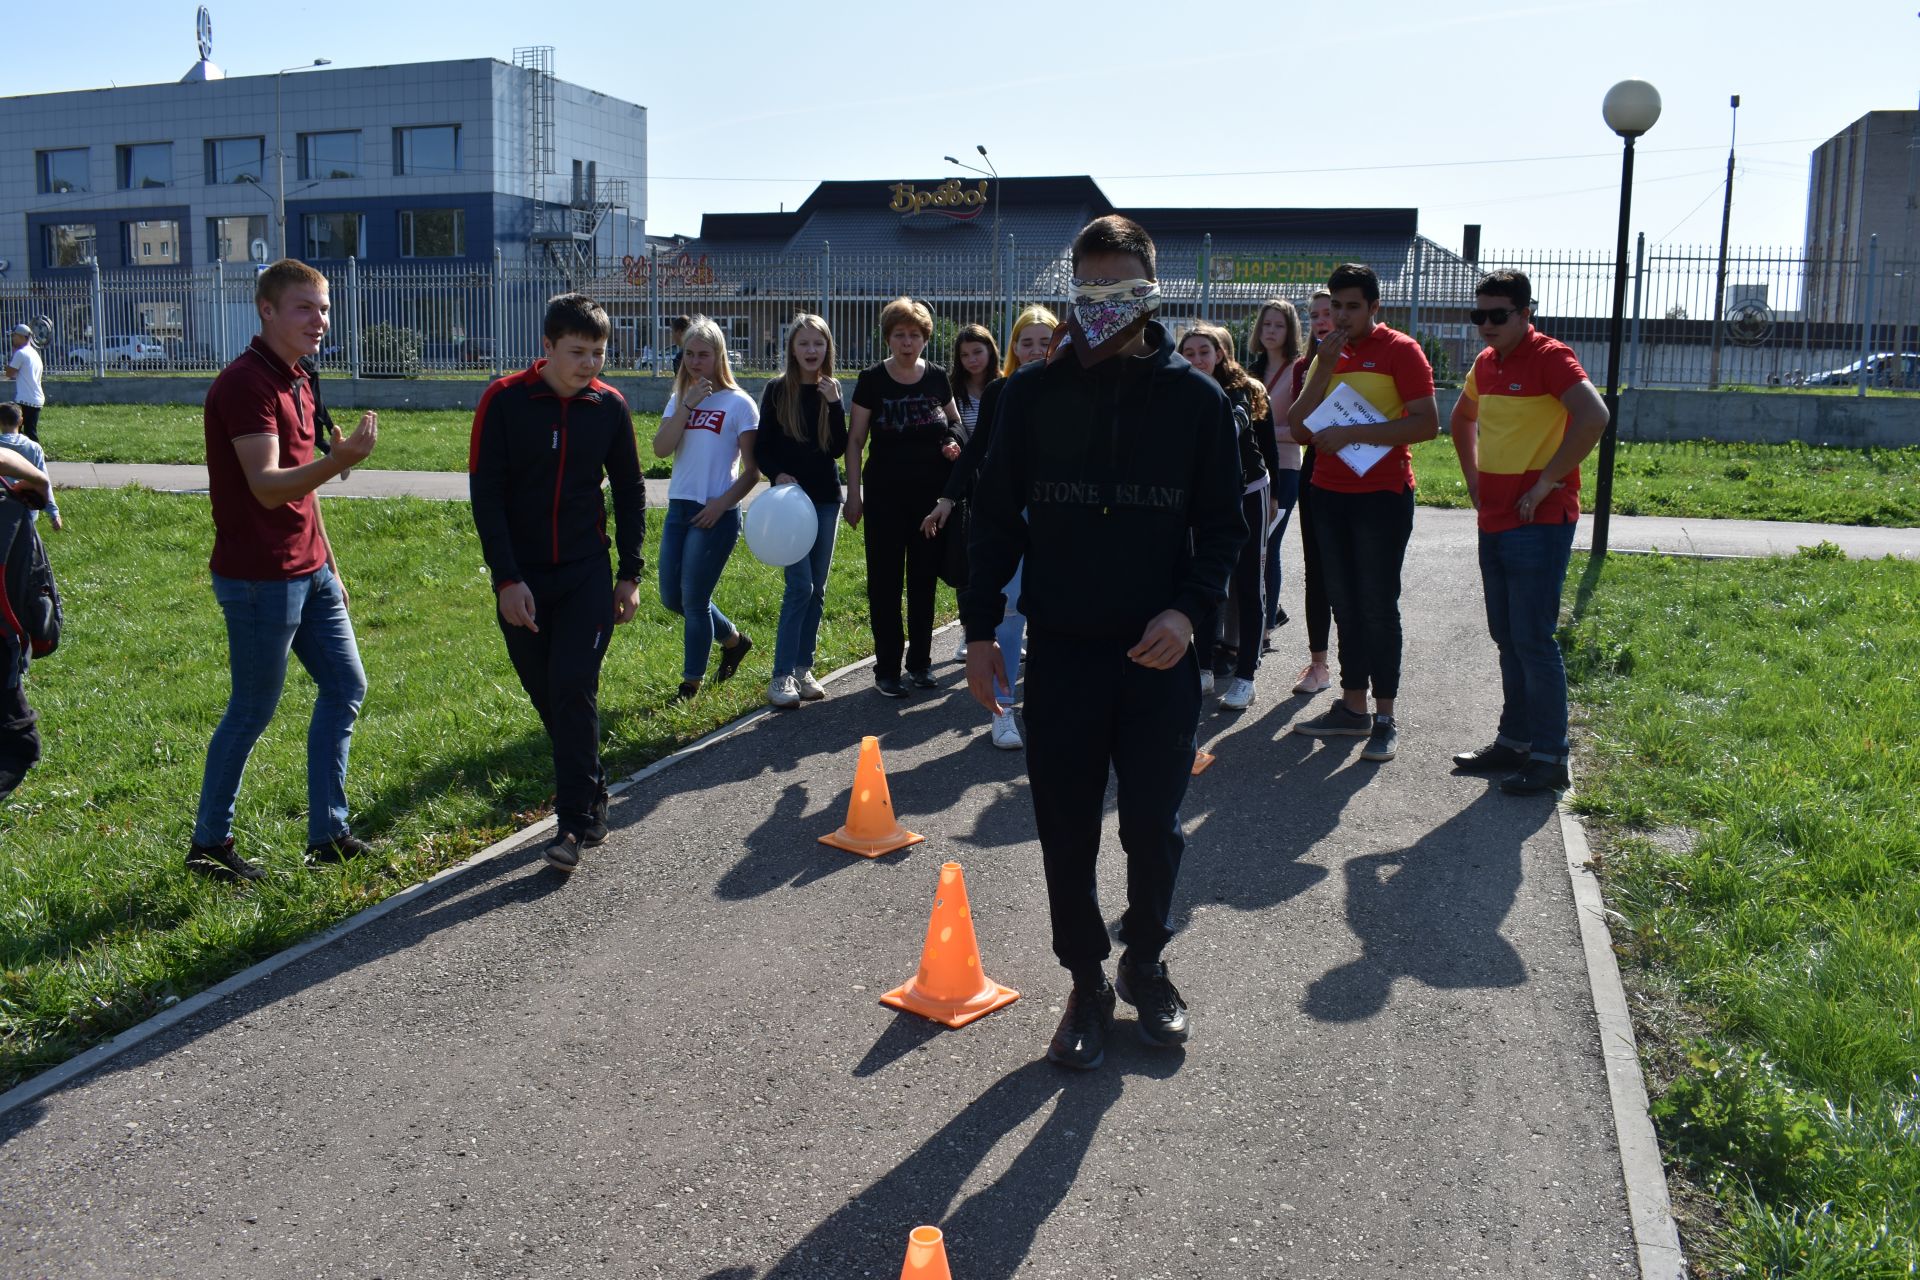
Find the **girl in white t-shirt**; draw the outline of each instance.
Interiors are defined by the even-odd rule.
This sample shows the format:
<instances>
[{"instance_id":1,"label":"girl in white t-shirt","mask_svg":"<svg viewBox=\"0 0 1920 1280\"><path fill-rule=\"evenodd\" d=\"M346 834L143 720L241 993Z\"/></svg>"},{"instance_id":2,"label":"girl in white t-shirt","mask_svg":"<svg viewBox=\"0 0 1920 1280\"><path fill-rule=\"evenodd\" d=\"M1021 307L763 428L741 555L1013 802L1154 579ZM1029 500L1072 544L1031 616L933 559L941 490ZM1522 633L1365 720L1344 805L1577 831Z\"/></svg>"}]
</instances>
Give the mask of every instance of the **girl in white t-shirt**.
<instances>
[{"instance_id":1,"label":"girl in white t-shirt","mask_svg":"<svg viewBox=\"0 0 1920 1280\"><path fill-rule=\"evenodd\" d=\"M692 316L682 343L682 357L664 417L652 444L656 457L674 457L667 514L659 551L659 588L664 606L684 618L684 659L679 698L693 698L705 676L712 645L717 638L723 647L715 681L731 679L753 644L724 614L712 600L718 580L740 534L741 520L738 504L759 480L752 447L758 425L758 406L739 388L730 370L724 336L714 320Z\"/></svg>"}]
</instances>

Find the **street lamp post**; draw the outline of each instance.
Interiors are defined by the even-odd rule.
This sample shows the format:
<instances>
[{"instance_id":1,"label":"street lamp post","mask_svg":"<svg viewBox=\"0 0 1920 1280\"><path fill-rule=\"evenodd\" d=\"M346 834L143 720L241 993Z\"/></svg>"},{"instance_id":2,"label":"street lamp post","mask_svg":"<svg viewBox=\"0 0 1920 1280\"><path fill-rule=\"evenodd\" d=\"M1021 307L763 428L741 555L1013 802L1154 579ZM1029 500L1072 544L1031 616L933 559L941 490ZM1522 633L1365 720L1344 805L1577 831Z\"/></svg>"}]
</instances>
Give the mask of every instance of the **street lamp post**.
<instances>
[{"instance_id":1,"label":"street lamp post","mask_svg":"<svg viewBox=\"0 0 1920 1280\"><path fill-rule=\"evenodd\" d=\"M287 74L324 66L331 65L331 59L317 58L308 63L282 69L275 73L275 151L277 172L275 209L278 250L276 257L280 259L287 257L287 245L285 219L285 180L284 169L285 153L282 129L281 88L283 78Z\"/></svg>"},{"instance_id":2,"label":"street lamp post","mask_svg":"<svg viewBox=\"0 0 1920 1280\"><path fill-rule=\"evenodd\" d=\"M1609 127L1624 139L1614 290L1610 326L1606 404L1609 419L1600 443L1600 461L1596 484L1592 555L1603 560L1607 550L1617 436L1621 355L1624 337L1624 315L1627 275L1627 249L1635 140L1652 128L1661 114L1661 99L1654 86L1639 80L1625 80L1610 88L1603 102L1603 115Z\"/></svg>"},{"instance_id":3,"label":"street lamp post","mask_svg":"<svg viewBox=\"0 0 1920 1280\"><path fill-rule=\"evenodd\" d=\"M999 299L1005 295L1001 287L1000 230L1000 181L997 170L983 145L977 145L976 150L988 167L987 172L964 163L951 156L943 157L950 163L974 173L991 178L993 182L993 232L992 265L994 296Z\"/></svg>"},{"instance_id":4,"label":"street lamp post","mask_svg":"<svg viewBox=\"0 0 1920 1280\"><path fill-rule=\"evenodd\" d=\"M1735 141L1737 137L1737 111L1740 105L1740 96L1731 95L1730 104L1734 122L1731 131L1715 287L1709 389L1717 390L1720 384L1723 344L1726 280L1731 204L1735 172Z\"/></svg>"}]
</instances>

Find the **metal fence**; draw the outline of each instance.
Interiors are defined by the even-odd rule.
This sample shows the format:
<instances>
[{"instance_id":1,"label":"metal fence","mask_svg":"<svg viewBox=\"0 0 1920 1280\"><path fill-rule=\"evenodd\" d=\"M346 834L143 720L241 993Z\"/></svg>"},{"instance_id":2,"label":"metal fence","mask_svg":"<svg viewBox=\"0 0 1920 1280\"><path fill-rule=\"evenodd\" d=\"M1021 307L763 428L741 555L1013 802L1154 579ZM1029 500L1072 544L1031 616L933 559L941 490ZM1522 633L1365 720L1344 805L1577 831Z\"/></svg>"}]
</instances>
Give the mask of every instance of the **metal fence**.
<instances>
[{"instance_id":1,"label":"metal fence","mask_svg":"<svg viewBox=\"0 0 1920 1280\"><path fill-rule=\"evenodd\" d=\"M885 354L878 315L888 301L903 294L926 301L937 317L933 358L946 360L953 330L977 322L1002 336L1017 310L1034 301L1060 308L1070 273L1061 250L1020 246L1010 238L992 256L837 254L829 245L808 253L651 252L572 280L553 269L506 263L366 267L353 260L328 271L334 324L321 360L330 371L357 377L489 374L523 366L539 354L539 325L548 297L575 287L595 295L612 316L611 367L665 369L671 360L674 316L705 313L726 332L735 367L752 373L778 370L790 319L798 309L823 313L836 334L843 369L862 367ZM1920 263L1882 262L1872 245L1863 258L1809 258L1794 250L1732 249L1722 271L1717 249L1645 245L1643 237L1630 268L1624 377L1629 386L1857 386L1920 388ZM212 372L238 353L256 330L253 268L218 265L190 270L93 271L46 281L0 283L0 324L33 323L50 373L101 376L118 372ZM1573 345L1590 371L1605 370L1615 264L1607 251L1483 253L1472 263L1421 237L1352 254L1374 265L1382 280L1383 320L1423 339L1442 378L1459 378L1482 344L1467 315L1480 273L1502 267L1527 271L1538 299L1537 326ZM1235 240L1227 253L1206 236L1197 251L1162 252L1161 274L1169 326L1200 317L1244 327L1264 298L1276 295L1303 302L1330 260L1323 249Z\"/></svg>"}]
</instances>

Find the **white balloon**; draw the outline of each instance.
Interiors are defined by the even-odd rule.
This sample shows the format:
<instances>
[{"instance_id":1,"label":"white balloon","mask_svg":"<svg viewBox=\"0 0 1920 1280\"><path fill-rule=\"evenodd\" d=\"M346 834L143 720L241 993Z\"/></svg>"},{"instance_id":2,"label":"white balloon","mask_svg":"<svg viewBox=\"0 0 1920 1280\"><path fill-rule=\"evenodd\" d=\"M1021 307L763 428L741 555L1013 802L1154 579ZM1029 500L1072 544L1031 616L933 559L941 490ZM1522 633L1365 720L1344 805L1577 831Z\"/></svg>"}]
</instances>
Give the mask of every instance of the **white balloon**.
<instances>
[{"instance_id":1,"label":"white balloon","mask_svg":"<svg viewBox=\"0 0 1920 1280\"><path fill-rule=\"evenodd\" d=\"M762 563L783 567L796 563L809 554L818 535L818 517L814 503L798 484L772 486L750 504L745 515L744 532L750 550Z\"/></svg>"}]
</instances>

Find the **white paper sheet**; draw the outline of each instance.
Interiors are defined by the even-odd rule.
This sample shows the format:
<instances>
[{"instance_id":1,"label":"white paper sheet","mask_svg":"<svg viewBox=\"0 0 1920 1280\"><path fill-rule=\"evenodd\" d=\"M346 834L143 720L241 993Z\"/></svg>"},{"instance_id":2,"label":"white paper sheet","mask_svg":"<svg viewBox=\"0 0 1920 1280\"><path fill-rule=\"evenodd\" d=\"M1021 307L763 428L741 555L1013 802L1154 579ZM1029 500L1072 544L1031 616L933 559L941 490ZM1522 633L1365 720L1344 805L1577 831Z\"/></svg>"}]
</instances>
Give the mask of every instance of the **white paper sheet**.
<instances>
[{"instance_id":1,"label":"white paper sheet","mask_svg":"<svg viewBox=\"0 0 1920 1280\"><path fill-rule=\"evenodd\" d=\"M1335 386L1323 402L1305 421L1306 428L1316 433L1328 427L1387 422L1383 414L1348 384L1342 383ZM1340 449L1337 456L1358 475L1364 475L1381 459L1392 451L1390 446L1374 444L1354 443Z\"/></svg>"}]
</instances>

